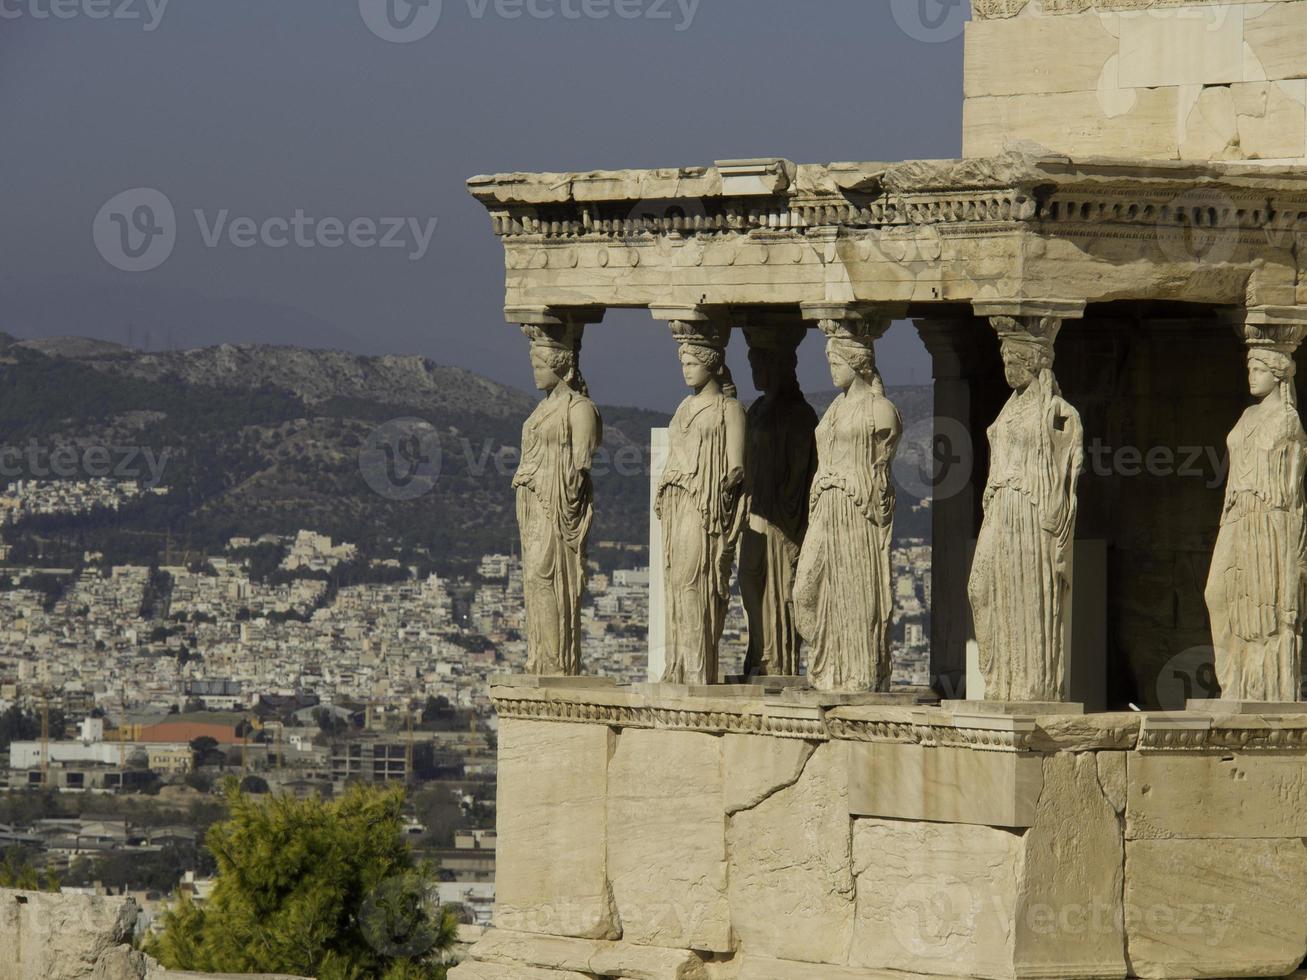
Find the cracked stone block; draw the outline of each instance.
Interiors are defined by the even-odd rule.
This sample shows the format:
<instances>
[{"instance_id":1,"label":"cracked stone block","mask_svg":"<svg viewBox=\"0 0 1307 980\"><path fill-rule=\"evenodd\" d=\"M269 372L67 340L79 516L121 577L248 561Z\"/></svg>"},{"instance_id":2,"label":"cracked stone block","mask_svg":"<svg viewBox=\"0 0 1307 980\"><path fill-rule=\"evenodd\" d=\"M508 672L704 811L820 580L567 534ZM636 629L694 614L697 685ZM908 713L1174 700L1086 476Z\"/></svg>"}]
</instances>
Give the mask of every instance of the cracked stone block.
<instances>
[{"instance_id":1,"label":"cracked stone block","mask_svg":"<svg viewBox=\"0 0 1307 980\"><path fill-rule=\"evenodd\" d=\"M722 738L724 788L726 813L731 814L754 807L771 795L797 781L815 749L815 744L795 739L729 734Z\"/></svg>"},{"instance_id":2,"label":"cracked stone block","mask_svg":"<svg viewBox=\"0 0 1307 980\"><path fill-rule=\"evenodd\" d=\"M1015 930L1012 920L1018 897L1017 873L1023 852L1020 833L984 826L865 818L854 823L854 869L857 876L857 916L849 965L863 968L990 977L1011 977L1015 951Z\"/></svg>"},{"instance_id":3,"label":"cracked stone block","mask_svg":"<svg viewBox=\"0 0 1307 980\"><path fill-rule=\"evenodd\" d=\"M1119 53L1119 41L1108 27L1115 27L1116 17L1090 14L1056 18L1027 18L1006 22L971 21L965 33L964 89L967 98L1037 93L1095 91L1107 63Z\"/></svg>"},{"instance_id":4,"label":"cracked stone block","mask_svg":"<svg viewBox=\"0 0 1307 980\"><path fill-rule=\"evenodd\" d=\"M1297 159L1307 154L1307 82L1297 81L1259 82L1203 88L1184 117L1179 154L1186 159L1212 160Z\"/></svg>"},{"instance_id":5,"label":"cracked stone block","mask_svg":"<svg viewBox=\"0 0 1307 980\"><path fill-rule=\"evenodd\" d=\"M720 737L692 732L629 729L620 734L608 773L608 871L624 940L640 944L730 953L733 947L727 892L726 822Z\"/></svg>"},{"instance_id":6,"label":"cracked stone block","mask_svg":"<svg viewBox=\"0 0 1307 980\"><path fill-rule=\"evenodd\" d=\"M82 980L90 975L99 961L130 940L138 912L136 904L130 899L0 890L0 975L0 980Z\"/></svg>"},{"instance_id":7,"label":"cracked stone block","mask_svg":"<svg viewBox=\"0 0 1307 980\"><path fill-rule=\"evenodd\" d=\"M1154 159L1175 159L1178 154L1177 125L1178 87L1061 93L968 98L964 107L964 155L971 157L999 154L1011 143L1028 139L1058 152L1081 156L1112 156Z\"/></svg>"},{"instance_id":8,"label":"cracked stone block","mask_svg":"<svg viewBox=\"0 0 1307 980\"><path fill-rule=\"evenodd\" d=\"M1264 3L1262 11L1254 16L1252 12L1245 13L1244 38L1246 47L1244 78L1286 79L1307 77L1307 60L1304 56L1304 40L1307 36L1307 4L1299 2Z\"/></svg>"},{"instance_id":9,"label":"cracked stone block","mask_svg":"<svg viewBox=\"0 0 1307 980\"><path fill-rule=\"evenodd\" d=\"M706 980L704 960L690 951L637 945L625 942L612 942L537 936L492 929L485 934L471 950L470 956L474 961L511 966L577 972L606 978L611 977L623 980Z\"/></svg>"},{"instance_id":10,"label":"cracked stone block","mask_svg":"<svg viewBox=\"0 0 1307 980\"><path fill-rule=\"evenodd\" d=\"M501 723L499 745L497 870L495 925L516 931L600 939L617 938L620 933L607 878L607 813L608 767L616 736L608 726L510 720Z\"/></svg>"},{"instance_id":11,"label":"cracked stone block","mask_svg":"<svg viewBox=\"0 0 1307 980\"><path fill-rule=\"evenodd\" d=\"M1307 837L1307 753L1196 755L1160 752L1128 753L1128 793L1125 830L1129 839L1200 838L1270 838Z\"/></svg>"},{"instance_id":12,"label":"cracked stone block","mask_svg":"<svg viewBox=\"0 0 1307 980\"><path fill-rule=\"evenodd\" d=\"M1129 958L1134 975L1147 980L1188 980L1235 977L1285 977L1299 967L1307 955L1307 844L1300 839L1188 840L1129 840L1126 850L1125 920Z\"/></svg>"},{"instance_id":13,"label":"cracked stone block","mask_svg":"<svg viewBox=\"0 0 1307 980\"><path fill-rule=\"evenodd\" d=\"M816 747L797 781L774 792L753 807L733 814L728 822L729 892L733 925L742 949L749 954L812 963L845 964L853 926L854 894L851 855L851 819L848 808L847 743L830 742Z\"/></svg>"},{"instance_id":14,"label":"cracked stone block","mask_svg":"<svg viewBox=\"0 0 1307 980\"><path fill-rule=\"evenodd\" d=\"M1128 975L1122 919L1122 895L1125 857L1123 821L1100 780L1100 767L1093 753L1060 753L1043 759L1043 786L1033 827L1024 835L1017 893L1015 968L1018 976L1055 976L1068 979ZM1123 759L1125 753L1100 753ZM1110 773L1115 764L1105 764Z\"/></svg>"},{"instance_id":15,"label":"cracked stone block","mask_svg":"<svg viewBox=\"0 0 1307 980\"><path fill-rule=\"evenodd\" d=\"M857 922L850 964L868 968L993 977L1054 977L1071 980L1127 975L1121 908L1124 858L1122 820L1100 783L1098 765L1093 753L1063 753L1027 759L1044 769L1030 827L1022 832L977 824L954 824L912 820L858 819L854 829L854 864L857 877ZM971 753L974 758L1003 753Z\"/></svg>"},{"instance_id":16,"label":"cracked stone block","mask_svg":"<svg viewBox=\"0 0 1307 980\"><path fill-rule=\"evenodd\" d=\"M518 965L512 965L475 961L465 961L448 972L449 980L593 980L593 975L567 971L540 969Z\"/></svg>"}]
</instances>

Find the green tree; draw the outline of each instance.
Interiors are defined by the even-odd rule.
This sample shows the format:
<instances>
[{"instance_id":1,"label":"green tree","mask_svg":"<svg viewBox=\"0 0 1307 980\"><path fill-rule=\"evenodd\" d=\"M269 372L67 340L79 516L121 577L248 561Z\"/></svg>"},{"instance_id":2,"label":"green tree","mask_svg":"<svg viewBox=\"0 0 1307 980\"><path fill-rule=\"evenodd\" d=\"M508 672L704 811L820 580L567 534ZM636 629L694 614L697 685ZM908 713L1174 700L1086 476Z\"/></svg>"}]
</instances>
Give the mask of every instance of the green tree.
<instances>
[{"instance_id":1,"label":"green tree","mask_svg":"<svg viewBox=\"0 0 1307 980\"><path fill-rule=\"evenodd\" d=\"M162 933L145 948L170 969L233 973L285 973L337 980L444 980L442 954L453 942L458 918L448 909L429 911L427 875L417 867L402 835L404 792L357 785L338 801L249 796L230 780L225 788L231 817L208 832L207 845L217 861L218 873L212 896L202 909L184 899L165 915Z\"/></svg>"},{"instance_id":2,"label":"green tree","mask_svg":"<svg viewBox=\"0 0 1307 980\"><path fill-rule=\"evenodd\" d=\"M21 846L15 846L5 850L0 865L0 888L6 888L29 891L58 891L60 884L58 877L51 871L42 872L37 866L31 853Z\"/></svg>"}]
</instances>

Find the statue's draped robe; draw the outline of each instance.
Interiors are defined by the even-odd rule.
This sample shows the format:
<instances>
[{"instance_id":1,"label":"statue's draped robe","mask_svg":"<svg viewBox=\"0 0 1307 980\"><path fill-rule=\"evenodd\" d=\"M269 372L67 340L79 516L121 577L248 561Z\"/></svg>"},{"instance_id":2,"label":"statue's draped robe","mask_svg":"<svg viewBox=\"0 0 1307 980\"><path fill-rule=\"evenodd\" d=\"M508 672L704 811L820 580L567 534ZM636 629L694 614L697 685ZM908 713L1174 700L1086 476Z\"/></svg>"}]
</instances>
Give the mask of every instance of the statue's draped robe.
<instances>
[{"instance_id":1,"label":"statue's draped robe","mask_svg":"<svg viewBox=\"0 0 1307 980\"><path fill-rule=\"evenodd\" d=\"M1230 467L1223 512L1206 591L1212 629L1217 673L1224 699L1291 703L1300 700L1302 603L1307 546L1304 517L1304 473L1307 468L1307 436L1296 412L1280 406L1270 412L1254 406L1245 412L1228 438Z\"/></svg>"},{"instance_id":2,"label":"statue's draped robe","mask_svg":"<svg viewBox=\"0 0 1307 980\"><path fill-rule=\"evenodd\" d=\"M728 488L727 409L733 400L724 395L692 396L681 403L670 424L667 461L656 494L656 508L662 527L664 556L666 663L662 680L667 683L714 684L718 681L718 648L729 602L731 570L737 544L748 510L747 496L742 487Z\"/></svg>"},{"instance_id":3,"label":"statue's draped robe","mask_svg":"<svg viewBox=\"0 0 1307 980\"><path fill-rule=\"evenodd\" d=\"M895 495L890 471L902 428L897 425L893 433L878 432L871 401L854 401L840 394L817 427L818 467L811 489L809 526L799 560L794 587L795 618L808 650L808 673L815 688L832 691L888 691L891 683L890 631L893 603L890 557Z\"/></svg>"},{"instance_id":4,"label":"statue's draped robe","mask_svg":"<svg viewBox=\"0 0 1307 980\"><path fill-rule=\"evenodd\" d=\"M1076 513L1076 486L1083 463L1083 428L1077 411L1052 390L1051 378L1040 378L1011 397L988 432L991 454L990 471L984 497L984 516L968 586L987 701L1059 701L1065 699L1066 664L1063 629L1069 588Z\"/></svg>"},{"instance_id":5,"label":"statue's draped robe","mask_svg":"<svg viewBox=\"0 0 1307 980\"><path fill-rule=\"evenodd\" d=\"M808 524L808 500L817 460L815 433L819 418L798 389L792 389L758 399L749 409L747 420L749 442L747 468L751 515L740 546L740 587L749 625L749 642L745 665L745 676L771 675L792 676L799 674L799 634L795 625L792 596L795 568Z\"/></svg>"},{"instance_id":6,"label":"statue's draped robe","mask_svg":"<svg viewBox=\"0 0 1307 980\"><path fill-rule=\"evenodd\" d=\"M585 584L586 544L594 516L590 470L577 467L577 458L592 459L602 427L594 402L563 385L538 405L523 427L521 461L512 485L517 489L517 515L521 535L528 652L527 672L539 675L579 675L581 671L580 642L580 611ZM573 412L578 409L593 415L595 446L574 447Z\"/></svg>"}]
</instances>

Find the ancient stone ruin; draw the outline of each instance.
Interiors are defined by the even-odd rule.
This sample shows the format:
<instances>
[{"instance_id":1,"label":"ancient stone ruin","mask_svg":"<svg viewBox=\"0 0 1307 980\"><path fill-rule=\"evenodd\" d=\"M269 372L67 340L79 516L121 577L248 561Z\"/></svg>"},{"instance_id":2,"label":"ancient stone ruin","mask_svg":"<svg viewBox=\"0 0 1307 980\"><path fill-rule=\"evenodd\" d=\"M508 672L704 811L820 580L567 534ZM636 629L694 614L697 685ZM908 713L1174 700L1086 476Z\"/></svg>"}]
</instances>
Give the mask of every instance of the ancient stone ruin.
<instances>
[{"instance_id":1,"label":"ancient stone ruin","mask_svg":"<svg viewBox=\"0 0 1307 980\"><path fill-rule=\"evenodd\" d=\"M1301 704L1307 448L1293 380L1307 323L1302 244L1307 217L1307 0L975 0L967 33L964 156L961 160L808 164L772 157L674 169L485 175L468 182L505 248L506 317L554 352L536 366L547 406L528 427L535 483L519 491L529 608L534 666L531 676L506 678L492 691L501 721L496 925L452 974L457 980L986 978L1287 977L1307 958L1307 713ZM667 435L668 463L654 480L664 656L644 686L620 687L589 676L571 635L593 499L588 470L596 425L580 379L582 337L612 308L644 308L669 331L665 371L680 371L689 392ZM934 360L937 425L965 434L962 488L933 500L932 690L892 690L886 641L894 604L887 559L895 497L889 470L902 430L874 352L887 325L913 321ZM821 329L839 398L819 422L791 388L785 412L741 406L721 352L744 342L768 399L783 389L796 334ZM738 562L752 629L748 676L725 679L716 664L723 602ZM1187 473L1208 447L1229 459L1216 473Z\"/></svg>"}]
</instances>

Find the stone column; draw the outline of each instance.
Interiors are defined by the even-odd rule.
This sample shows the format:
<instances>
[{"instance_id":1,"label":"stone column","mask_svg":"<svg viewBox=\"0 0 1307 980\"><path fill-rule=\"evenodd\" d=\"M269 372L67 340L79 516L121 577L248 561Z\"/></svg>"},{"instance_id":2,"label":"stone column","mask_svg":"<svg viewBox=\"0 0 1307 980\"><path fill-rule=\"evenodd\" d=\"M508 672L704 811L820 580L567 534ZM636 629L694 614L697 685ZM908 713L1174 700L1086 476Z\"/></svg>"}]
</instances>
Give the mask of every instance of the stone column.
<instances>
[{"instance_id":1,"label":"stone column","mask_svg":"<svg viewBox=\"0 0 1307 980\"><path fill-rule=\"evenodd\" d=\"M1068 658L1067 643L1078 481L1083 464L1083 430L1078 412L1062 397L1053 372L1055 339L1065 318L1082 316L1085 303L1044 300L975 302L976 314L988 317L999 336L1007 381L1014 392L990 429L990 467L984 495L984 515L968 586L987 702L1057 703L1067 701Z\"/></svg>"},{"instance_id":2,"label":"stone column","mask_svg":"<svg viewBox=\"0 0 1307 980\"><path fill-rule=\"evenodd\" d=\"M715 685L721 680L718 662L719 646L730 598L731 577L737 546L749 511L745 487L746 419L724 356L731 332L726 324L701 307L651 307L653 317L667 321L677 343L682 376L691 393L679 406L669 428L667 461L655 492L655 508L662 527L663 567L650 573L664 575L664 610L666 658L662 682L692 685Z\"/></svg>"},{"instance_id":3,"label":"stone column","mask_svg":"<svg viewBox=\"0 0 1307 980\"><path fill-rule=\"evenodd\" d=\"M968 641L972 631L967 582L978 525L976 517L974 468L978 441L984 438L973 428L971 376L976 369L984 340L975 334L986 325L968 316L916 320L916 328L933 360L933 421L932 446L924 465L932 467L930 475L932 494L931 627L931 683L944 698L961 698L965 692Z\"/></svg>"},{"instance_id":4,"label":"stone column","mask_svg":"<svg viewBox=\"0 0 1307 980\"><path fill-rule=\"evenodd\" d=\"M1236 331L1247 347L1249 391L1257 402L1245 411L1228 438L1229 462L1224 506L1206 590L1217 672L1223 700L1270 707L1301 702L1304 591L1307 586L1307 502L1304 498L1304 479L1307 474L1307 442L1297 404L1295 354L1307 333L1307 307L1265 307L1248 308L1236 321Z\"/></svg>"},{"instance_id":5,"label":"stone column","mask_svg":"<svg viewBox=\"0 0 1307 980\"><path fill-rule=\"evenodd\" d=\"M892 681L891 628L895 606L891 559L895 500L892 465L902 433L901 417L887 397L875 360L874 344L903 310L826 303L803 305L804 317L816 321L828 339L827 354L834 384L842 390L817 427L817 468L810 500L809 524L797 567L794 588L795 620L806 645L809 677L818 691L846 694L890 691Z\"/></svg>"},{"instance_id":6,"label":"stone column","mask_svg":"<svg viewBox=\"0 0 1307 980\"><path fill-rule=\"evenodd\" d=\"M747 341L754 386L761 393L747 412L748 452L745 478L751 509L740 547L740 588L749 626L749 642L744 669L745 677L796 678L800 672L800 639L793 617L793 578L808 522L809 493L816 466L816 412L804 398L797 377L797 349L808 333L804 322L795 314L750 312L739 318Z\"/></svg>"},{"instance_id":7,"label":"stone column","mask_svg":"<svg viewBox=\"0 0 1307 980\"><path fill-rule=\"evenodd\" d=\"M602 319L603 310L555 310L543 308L509 308L505 318L520 324L531 345L531 361L536 387L546 395L523 426L521 458L513 483L517 496L517 513L522 549L523 580L527 633L527 673L539 676L579 676L581 672L581 607L587 579L586 548L595 511L590 469L602 436L602 423L580 371L581 340L585 324Z\"/></svg>"}]
</instances>

